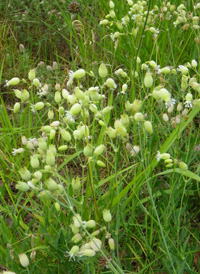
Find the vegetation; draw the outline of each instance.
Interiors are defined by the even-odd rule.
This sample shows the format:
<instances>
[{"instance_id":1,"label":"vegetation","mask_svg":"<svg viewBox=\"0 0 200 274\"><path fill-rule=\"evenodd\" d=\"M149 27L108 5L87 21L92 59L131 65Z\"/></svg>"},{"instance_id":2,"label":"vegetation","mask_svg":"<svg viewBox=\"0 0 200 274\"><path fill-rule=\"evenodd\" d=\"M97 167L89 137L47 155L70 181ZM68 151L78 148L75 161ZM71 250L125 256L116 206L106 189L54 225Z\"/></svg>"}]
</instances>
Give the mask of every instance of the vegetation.
<instances>
[{"instance_id":1,"label":"vegetation","mask_svg":"<svg viewBox=\"0 0 200 274\"><path fill-rule=\"evenodd\" d=\"M32 1L6 0L0 3L1 22L0 29L0 98L1 102L0 111L0 273L8 274L71 273L170 273L177 274L200 272L200 241L200 210L198 205L200 193L199 159L200 141L199 121L200 99L200 80L199 55L200 34L199 27L200 3L196 1L123 1L88 1L71 2L63 0L47 1Z\"/></svg>"}]
</instances>

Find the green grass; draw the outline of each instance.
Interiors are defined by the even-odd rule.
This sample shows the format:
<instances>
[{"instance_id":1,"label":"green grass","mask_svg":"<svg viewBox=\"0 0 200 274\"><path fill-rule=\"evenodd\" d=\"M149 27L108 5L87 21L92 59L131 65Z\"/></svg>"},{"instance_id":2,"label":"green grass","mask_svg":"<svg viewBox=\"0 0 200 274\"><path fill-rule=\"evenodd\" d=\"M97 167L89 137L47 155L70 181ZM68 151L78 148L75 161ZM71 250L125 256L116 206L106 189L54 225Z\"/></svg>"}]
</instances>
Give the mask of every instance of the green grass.
<instances>
[{"instance_id":1,"label":"green grass","mask_svg":"<svg viewBox=\"0 0 200 274\"><path fill-rule=\"evenodd\" d=\"M156 1L158 8L152 16L151 12L155 7L155 1L143 2L145 12L142 26L130 18L130 6L124 1L114 1L115 17L107 17L111 9L108 1L79 1L81 12L73 16L68 9L70 1L15 1L1 3L0 50L1 64L0 79L0 272L11 271L17 274L62 273L171 273L176 274L199 273L200 267L198 258L200 253L199 231L199 222L200 211L198 205L200 191L199 140L199 83L200 67L190 66L193 59L199 62L199 30L193 26L191 16L199 16L200 9L195 9L197 2L184 0L187 22L174 26L177 16L165 1ZM177 100L173 109L166 108L165 102L169 102L160 91L161 87L167 89L171 97ZM69 70L74 72L81 68L85 70L84 76L74 80L72 85L67 84L70 78ZM38 89L28 75L29 71L34 68L41 85ZM16 97L14 89L29 91L29 98L25 100ZM193 95L191 102L193 106L184 114L184 105L189 92ZM69 111L74 115L72 108L77 102L82 110L76 112L72 123L68 119ZM25 253L29 259L29 267L23 267L19 260L19 255ZM131 22L119 29L117 25L127 13ZM105 78L100 76L99 67L102 62L106 64L107 74ZM145 81L146 73L145 64L153 79L152 85L148 86ZM20 82L16 85L6 85L6 81L19 76ZM166 157L157 161L158 150L161 154L168 153L169 163L165 162ZM105 209L110 211L113 220L107 222L105 218ZM171 69L169 75L157 71L167 66ZM23 178L22 170L25 166L30 172L27 178ZM180 72L179 65L185 66L189 69L187 74ZM47 70L46 65L52 66L56 60L58 69ZM117 87L112 89L107 81L111 77ZM38 102L44 103L40 110L32 111ZM137 121L135 113L142 112L143 121ZM156 37L150 30L150 26L160 30ZM113 41L110 36L116 32L121 32L120 36ZM94 220L96 225L90 228L86 225L88 220ZM123 69L127 76L116 75L117 69ZM42 96L38 95L48 84L48 93ZM23 148L24 152L13 155L12 150ZM144 121L151 121L152 130L145 127ZM72 256L72 248L75 244L80 250ZM83 252L84 247L95 255L90 257ZM14 113L13 109L16 102L20 103L20 109ZM113 251L107 241L112 238L115 244ZM34 167L32 155L39 160L39 165ZM95 149L101 145L105 147L99 155ZM108 18L108 25L101 25L99 21ZM110 137L108 130L114 130L115 138ZM175 1L175 11L183 1ZM123 84L127 84L127 91L121 93ZM131 31L137 27L138 31L135 37ZM99 90L96 94L91 88L99 86ZM162 100L156 99L156 89L160 95ZM167 114L169 121L164 121L163 114ZM60 121L58 126L51 125L54 121ZM154 69L150 61L155 61L157 65ZM75 179L80 183L79 187L74 186ZM188 86L184 88L184 81L187 77ZM50 117L49 111L54 111L54 118ZM44 66L38 66L39 61L44 61ZM80 241L74 240L74 236L81 237ZM182 109L177 108L178 104L182 102ZM84 151L89 145L90 153ZM24 49L19 48L20 43L24 45ZM43 126L51 126L50 131ZM138 56L142 63L136 62ZM77 92L76 87L82 90Z\"/></svg>"}]
</instances>

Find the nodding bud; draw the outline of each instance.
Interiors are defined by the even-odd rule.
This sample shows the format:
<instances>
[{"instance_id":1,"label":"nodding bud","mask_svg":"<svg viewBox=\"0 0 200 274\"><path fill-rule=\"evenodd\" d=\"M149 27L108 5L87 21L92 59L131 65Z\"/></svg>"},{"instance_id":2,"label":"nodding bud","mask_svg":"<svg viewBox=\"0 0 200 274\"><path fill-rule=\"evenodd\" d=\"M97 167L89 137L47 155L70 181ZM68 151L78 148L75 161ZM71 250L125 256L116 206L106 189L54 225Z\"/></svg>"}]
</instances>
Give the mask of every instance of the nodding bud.
<instances>
[{"instance_id":1,"label":"nodding bud","mask_svg":"<svg viewBox=\"0 0 200 274\"><path fill-rule=\"evenodd\" d=\"M186 165L183 161L178 161L178 164L181 170L183 170L183 171L188 169L187 163Z\"/></svg>"},{"instance_id":2,"label":"nodding bud","mask_svg":"<svg viewBox=\"0 0 200 274\"><path fill-rule=\"evenodd\" d=\"M96 222L94 220L90 220L86 222L86 227L89 228L95 228L96 226Z\"/></svg>"},{"instance_id":3,"label":"nodding bud","mask_svg":"<svg viewBox=\"0 0 200 274\"><path fill-rule=\"evenodd\" d=\"M62 139L63 139L68 142L72 141L71 140L71 136L70 133L66 130L65 129L61 129L60 131Z\"/></svg>"},{"instance_id":4,"label":"nodding bud","mask_svg":"<svg viewBox=\"0 0 200 274\"><path fill-rule=\"evenodd\" d=\"M28 74L28 79L31 81L33 81L35 77L35 70L33 69L31 69Z\"/></svg>"},{"instance_id":5,"label":"nodding bud","mask_svg":"<svg viewBox=\"0 0 200 274\"><path fill-rule=\"evenodd\" d=\"M144 84L146 88L151 88L153 84L153 78L151 73L149 72L147 72L144 78Z\"/></svg>"},{"instance_id":6,"label":"nodding bud","mask_svg":"<svg viewBox=\"0 0 200 274\"><path fill-rule=\"evenodd\" d=\"M41 86L40 81L36 78L34 78L33 81L33 85L38 88Z\"/></svg>"},{"instance_id":7,"label":"nodding bud","mask_svg":"<svg viewBox=\"0 0 200 274\"><path fill-rule=\"evenodd\" d=\"M20 79L17 77L16 77L12 78L12 79L8 81L6 85L8 86L12 85L10 86L15 85L16 85L20 83Z\"/></svg>"},{"instance_id":8,"label":"nodding bud","mask_svg":"<svg viewBox=\"0 0 200 274\"><path fill-rule=\"evenodd\" d=\"M102 25L106 25L110 22L106 19L102 20L101 20L99 24Z\"/></svg>"},{"instance_id":9,"label":"nodding bud","mask_svg":"<svg viewBox=\"0 0 200 274\"><path fill-rule=\"evenodd\" d=\"M101 78L105 78L107 76L108 72L105 64L103 63L102 62L100 66L99 67L99 71L98 69L99 75Z\"/></svg>"},{"instance_id":10,"label":"nodding bud","mask_svg":"<svg viewBox=\"0 0 200 274\"><path fill-rule=\"evenodd\" d=\"M105 149L105 145L101 145L103 144L100 145L97 147L96 148L94 151L94 155L97 156L98 156L103 153L104 149Z\"/></svg>"},{"instance_id":11,"label":"nodding bud","mask_svg":"<svg viewBox=\"0 0 200 274\"><path fill-rule=\"evenodd\" d=\"M115 248L115 243L113 239L111 237L108 241L109 246L111 251L113 251Z\"/></svg>"},{"instance_id":12,"label":"nodding bud","mask_svg":"<svg viewBox=\"0 0 200 274\"><path fill-rule=\"evenodd\" d=\"M59 104L61 101L61 94L58 90L56 93L55 91L54 99L57 104Z\"/></svg>"},{"instance_id":13,"label":"nodding bud","mask_svg":"<svg viewBox=\"0 0 200 274\"><path fill-rule=\"evenodd\" d=\"M103 168L106 166L101 160L98 160L97 163L97 165Z\"/></svg>"},{"instance_id":14,"label":"nodding bud","mask_svg":"<svg viewBox=\"0 0 200 274\"><path fill-rule=\"evenodd\" d=\"M170 68L169 67L165 67L161 69L161 73L165 74L169 74L170 72Z\"/></svg>"},{"instance_id":15,"label":"nodding bud","mask_svg":"<svg viewBox=\"0 0 200 274\"><path fill-rule=\"evenodd\" d=\"M81 110L81 105L78 103L77 103L73 105L70 110L70 114L73 116L79 114Z\"/></svg>"},{"instance_id":16,"label":"nodding bud","mask_svg":"<svg viewBox=\"0 0 200 274\"><path fill-rule=\"evenodd\" d=\"M28 267L29 263L29 260L26 254L20 254L19 257L20 264L24 267Z\"/></svg>"},{"instance_id":17,"label":"nodding bud","mask_svg":"<svg viewBox=\"0 0 200 274\"><path fill-rule=\"evenodd\" d=\"M134 115L134 119L138 122L145 120L144 119L144 115L141 113L139 112Z\"/></svg>"},{"instance_id":18,"label":"nodding bud","mask_svg":"<svg viewBox=\"0 0 200 274\"><path fill-rule=\"evenodd\" d=\"M43 102L39 102L34 105L34 109L37 111L42 110L44 107L44 103Z\"/></svg>"},{"instance_id":19,"label":"nodding bud","mask_svg":"<svg viewBox=\"0 0 200 274\"><path fill-rule=\"evenodd\" d=\"M55 202L54 207L55 205L55 209L57 210L58 213L60 210L60 204L57 202Z\"/></svg>"},{"instance_id":20,"label":"nodding bud","mask_svg":"<svg viewBox=\"0 0 200 274\"><path fill-rule=\"evenodd\" d=\"M154 133L153 132L153 128L152 125L150 121L145 121L144 123L144 127L146 131L150 134Z\"/></svg>"},{"instance_id":21,"label":"nodding bud","mask_svg":"<svg viewBox=\"0 0 200 274\"><path fill-rule=\"evenodd\" d=\"M15 103L13 110L14 113L17 113L20 109L20 103L16 102L18 103Z\"/></svg>"},{"instance_id":22,"label":"nodding bud","mask_svg":"<svg viewBox=\"0 0 200 274\"><path fill-rule=\"evenodd\" d=\"M87 257L91 257L95 256L96 252L92 249L86 249L83 251L83 255Z\"/></svg>"},{"instance_id":23,"label":"nodding bud","mask_svg":"<svg viewBox=\"0 0 200 274\"><path fill-rule=\"evenodd\" d=\"M191 63L192 67L195 68L197 67L197 61L193 59Z\"/></svg>"},{"instance_id":24,"label":"nodding bud","mask_svg":"<svg viewBox=\"0 0 200 274\"><path fill-rule=\"evenodd\" d=\"M78 79L80 79L84 77L86 73L84 69L80 69L76 71L73 73L73 78Z\"/></svg>"},{"instance_id":25,"label":"nodding bud","mask_svg":"<svg viewBox=\"0 0 200 274\"><path fill-rule=\"evenodd\" d=\"M117 87L113 79L112 78L108 78L105 83L106 86L112 89L115 89Z\"/></svg>"},{"instance_id":26,"label":"nodding bud","mask_svg":"<svg viewBox=\"0 0 200 274\"><path fill-rule=\"evenodd\" d=\"M104 209L103 214L103 218L105 222L111 222L112 218L112 214L111 216L110 210Z\"/></svg>"}]
</instances>

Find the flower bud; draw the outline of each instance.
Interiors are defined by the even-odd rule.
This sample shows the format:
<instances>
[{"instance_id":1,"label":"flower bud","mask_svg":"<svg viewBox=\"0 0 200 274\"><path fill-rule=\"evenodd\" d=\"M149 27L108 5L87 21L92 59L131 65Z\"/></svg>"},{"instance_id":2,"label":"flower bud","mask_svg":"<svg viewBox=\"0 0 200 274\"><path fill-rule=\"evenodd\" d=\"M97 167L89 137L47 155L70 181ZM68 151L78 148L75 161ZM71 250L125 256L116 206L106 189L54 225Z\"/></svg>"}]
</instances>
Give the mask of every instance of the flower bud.
<instances>
[{"instance_id":1,"label":"flower bud","mask_svg":"<svg viewBox=\"0 0 200 274\"><path fill-rule=\"evenodd\" d=\"M178 166L179 164L180 169L184 171L188 169L187 163L186 165L183 161L178 161Z\"/></svg>"},{"instance_id":2,"label":"flower bud","mask_svg":"<svg viewBox=\"0 0 200 274\"><path fill-rule=\"evenodd\" d=\"M109 1L109 7L112 9L114 9L115 5L113 2L114 1Z\"/></svg>"},{"instance_id":3,"label":"flower bud","mask_svg":"<svg viewBox=\"0 0 200 274\"><path fill-rule=\"evenodd\" d=\"M28 267L29 263L29 260L26 254L24 253L25 254L20 254L19 257L20 264L24 267Z\"/></svg>"},{"instance_id":4,"label":"flower bud","mask_svg":"<svg viewBox=\"0 0 200 274\"><path fill-rule=\"evenodd\" d=\"M46 185L48 189L48 190L52 191L56 191L58 187L57 183L51 178L50 178L46 181Z\"/></svg>"},{"instance_id":5,"label":"flower bud","mask_svg":"<svg viewBox=\"0 0 200 274\"><path fill-rule=\"evenodd\" d=\"M165 114L164 112L163 116L163 120L166 122L170 121L169 120L169 117L166 112Z\"/></svg>"},{"instance_id":6,"label":"flower bud","mask_svg":"<svg viewBox=\"0 0 200 274\"><path fill-rule=\"evenodd\" d=\"M66 130L64 129L62 129L60 130L61 136L65 141L70 142L71 141L71 137L70 133Z\"/></svg>"},{"instance_id":7,"label":"flower bud","mask_svg":"<svg viewBox=\"0 0 200 274\"><path fill-rule=\"evenodd\" d=\"M31 176L31 174L29 170L25 167L23 169L22 167L19 171L20 175L22 179L27 181L30 180Z\"/></svg>"},{"instance_id":8,"label":"flower bud","mask_svg":"<svg viewBox=\"0 0 200 274\"><path fill-rule=\"evenodd\" d=\"M126 92L128 86L126 85L128 84L123 84L122 87L122 92Z\"/></svg>"},{"instance_id":9,"label":"flower bud","mask_svg":"<svg viewBox=\"0 0 200 274\"><path fill-rule=\"evenodd\" d=\"M57 210L58 213L60 210L60 204L57 202L55 202L54 207L55 205L55 209Z\"/></svg>"},{"instance_id":10,"label":"flower bud","mask_svg":"<svg viewBox=\"0 0 200 274\"><path fill-rule=\"evenodd\" d=\"M134 119L138 122L145 120L144 119L144 115L141 113L139 112L134 115Z\"/></svg>"},{"instance_id":11,"label":"flower bud","mask_svg":"<svg viewBox=\"0 0 200 274\"><path fill-rule=\"evenodd\" d=\"M98 160L97 163L97 165L103 168L106 166L102 161Z\"/></svg>"},{"instance_id":12,"label":"flower bud","mask_svg":"<svg viewBox=\"0 0 200 274\"><path fill-rule=\"evenodd\" d=\"M179 102L177 106L177 111L181 112L179 111L181 111L183 107L181 102Z\"/></svg>"},{"instance_id":13,"label":"flower bud","mask_svg":"<svg viewBox=\"0 0 200 274\"><path fill-rule=\"evenodd\" d=\"M67 145L63 145L58 147L58 151L63 151L67 150L68 146Z\"/></svg>"},{"instance_id":14,"label":"flower bud","mask_svg":"<svg viewBox=\"0 0 200 274\"><path fill-rule=\"evenodd\" d=\"M109 246L111 251L113 251L115 248L115 243L113 239L111 237L108 241Z\"/></svg>"},{"instance_id":15,"label":"flower bud","mask_svg":"<svg viewBox=\"0 0 200 274\"><path fill-rule=\"evenodd\" d=\"M43 102L39 102L34 105L34 109L37 111L42 110L44 107L44 103Z\"/></svg>"},{"instance_id":16,"label":"flower bud","mask_svg":"<svg viewBox=\"0 0 200 274\"><path fill-rule=\"evenodd\" d=\"M96 226L96 222L94 220L90 220L86 222L86 227L89 228L95 228Z\"/></svg>"},{"instance_id":17,"label":"flower bud","mask_svg":"<svg viewBox=\"0 0 200 274\"><path fill-rule=\"evenodd\" d=\"M165 74L169 74L170 72L170 68L169 67L165 67L161 69L161 73Z\"/></svg>"},{"instance_id":18,"label":"flower bud","mask_svg":"<svg viewBox=\"0 0 200 274\"><path fill-rule=\"evenodd\" d=\"M197 67L197 61L193 59L191 63L192 67L195 68Z\"/></svg>"},{"instance_id":19,"label":"flower bud","mask_svg":"<svg viewBox=\"0 0 200 274\"><path fill-rule=\"evenodd\" d=\"M55 102L58 104L61 102L61 95L60 91L56 91L54 97Z\"/></svg>"},{"instance_id":20,"label":"flower bud","mask_svg":"<svg viewBox=\"0 0 200 274\"><path fill-rule=\"evenodd\" d=\"M93 154L93 149L91 145L89 144L85 146L83 150L83 153L85 157L91 157Z\"/></svg>"},{"instance_id":21,"label":"flower bud","mask_svg":"<svg viewBox=\"0 0 200 274\"><path fill-rule=\"evenodd\" d=\"M113 139L117 137L117 134L116 129L111 128L113 127L108 127L105 131L106 134L112 139Z\"/></svg>"},{"instance_id":22,"label":"flower bud","mask_svg":"<svg viewBox=\"0 0 200 274\"><path fill-rule=\"evenodd\" d=\"M55 164L55 157L51 150L47 150L46 160L46 164L52 166L56 165Z\"/></svg>"},{"instance_id":23,"label":"flower bud","mask_svg":"<svg viewBox=\"0 0 200 274\"><path fill-rule=\"evenodd\" d=\"M73 177L72 182L72 187L74 190L78 190L79 189L81 185L80 180L81 179L77 176L75 180Z\"/></svg>"},{"instance_id":24,"label":"flower bud","mask_svg":"<svg viewBox=\"0 0 200 274\"><path fill-rule=\"evenodd\" d=\"M144 78L144 84L146 88L151 88L153 84L153 78L151 73L149 72L147 72Z\"/></svg>"},{"instance_id":25,"label":"flower bud","mask_svg":"<svg viewBox=\"0 0 200 274\"><path fill-rule=\"evenodd\" d=\"M74 226L74 224L71 224L70 227L73 233L73 234L77 234L79 232L79 228Z\"/></svg>"},{"instance_id":26,"label":"flower bud","mask_svg":"<svg viewBox=\"0 0 200 274\"><path fill-rule=\"evenodd\" d=\"M183 75L187 75L189 72L188 68L185 66L181 65L177 68L180 70L182 74Z\"/></svg>"},{"instance_id":27,"label":"flower bud","mask_svg":"<svg viewBox=\"0 0 200 274\"><path fill-rule=\"evenodd\" d=\"M84 69L80 69L76 71L73 73L73 78L78 79L80 79L84 77L86 73Z\"/></svg>"},{"instance_id":28,"label":"flower bud","mask_svg":"<svg viewBox=\"0 0 200 274\"><path fill-rule=\"evenodd\" d=\"M98 252L100 249L102 245L102 241L96 238L92 238L94 239L89 242L91 248L96 252Z\"/></svg>"},{"instance_id":29,"label":"flower bud","mask_svg":"<svg viewBox=\"0 0 200 274\"><path fill-rule=\"evenodd\" d=\"M110 211L111 210L104 209L103 214L103 218L105 222L111 222L112 218Z\"/></svg>"},{"instance_id":30,"label":"flower bud","mask_svg":"<svg viewBox=\"0 0 200 274\"><path fill-rule=\"evenodd\" d=\"M30 81L34 81L33 80L35 77L35 70L33 69L31 69L28 74L28 78Z\"/></svg>"},{"instance_id":31,"label":"flower bud","mask_svg":"<svg viewBox=\"0 0 200 274\"><path fill-rule=\"evenodd\" d=\"M137 112L141 109L142 105L142 101L137 99L135 99L132 105L131 109L133 112Z\"/></svg>"},{"instance_id":32,"label":"flower bud","mask_svg":"<svg viewBox=\"0 0 200 274\"><path fill-rule=\"evenodd\" d=\"M94 151L94 155L97 156L98 156L103 153L103 152L105 148L105 146L101 144L102 145L100 145L97 147L96 148Z\"/></svg>"},{"instance_id":33,"label":"flower bud","mask_svg":"<svg viewBox=\"0 0 200 274\"><path fill-rule=\"evenodd\" d=\"M74 235L71 240L76 244L77 243L81 241L82 239L82 237L80 233L78 233Z\"/></svg>"},{"instance_id":34,"label":"flower bud","mask_svg":"<svg viewBox=\"0 0 200 274\"><path fill-rule=\"evenodd\" d=\"M98 71L99 75L101 78L105 78L107 75L107 69L105 64L103 63L101 63Z\"/></svg>"},{"instance_id":35,"label":"flower bud","mask_svg":"<svg viewBox=\"0 0 200 274\"><path fill-rule=\"evenodd\" d=\"M86 249L83 251L83 255L87 257L91 257L95 256L96 252L94 250L90 249Z\"/></svg>"},{"instance_id":36,"label":"flower bud","mask_svg":"<svg viewBox=\"0 0 200 274\"><path fill-rule=\"evenodd\" d=\"M152 125L150 121L145 121L144 123L144 127L146 131L150 134L154 133L153 132L153 130Z\"/></svg>"},{"instance_id":37,"label":"flower bud","mask_svg":"<svg viewBox=\"0 0 200 274\"><path fill-rule=\"evenodd\" d=\"M114 89L117 87L113 79L112 78L108 78L105 83L105 86L106 84L109 88Z\"/></svg>"},{"instance_id":38,"label":"flower bud","mask_svg":"<svg viewBox=\"0 0 200 274\"><path fill-rule=\"evenodd\" d=\"M41 86L40 81L36 78L34 78L33 83L34 86L38 88Z\"/></svg>"},{"instance_id":39,"label":"flower bud","mask_svg":"<svg viewBox=\"0 0 200 274\"><path fill-rule=\"evenodd\" d=\"M38 180L36 181L40 181L42 177L42 173L40 171L36 171L34 174L34 177Z\"/></svg>"},{"instance_id":40,"label":"flower bud","mask_svg":"<svg viewBox=\"0 0 200 274\"><path fill-rule=\"evenodd\" d=\"M16 102L18 103L15 103L13 110L14 113L17 113L20 109L20 103Z\"/></svg>"},{"instance_id":41,"label":"flower bud","mask_svg":"<svg viewBox=\"0 0 200 274\"><path fill-rule=\"evenodd\" d=\"M170 159L170 157L171 157L169 153L164 153L160 155L161 159L166 160L166 159Z\"/></svg>"},{"instance_id":42,"label":"flower bud","mask_svg":"<svg viewBox=\"0 0 200 274\"><path fill-rule=\"evenodd\" d=\"M7 82L7 86L11 86L9 85L13 86L11 85L16 85L20 83L20 79L17 77L15 77L13 78Z\"/></svg>"},{"instance_id":43,"label":"flower bud","mask_svg":"<svg viewBox=\"0 0 200 274\"><path fill-rule=\"evenodd\" d=\"M71 248L71 249L69 253L74 256L75 255L79 252L79 246L75 245Z\"/></svg>"},{"instance_id":44,"label":"flower bud","mask_svg":"<svg viewBox=\"0 0 200 274\"><path fill-rule=\"evenodd\" d=\"M102 20L101 20L99 24L102 25L106 25L110 22L106 19Z\"/></svg>"},{"instance_id":45,"label":"flower bud","mask_svg":"<svg viewBox=\"0 0 200 274\"><path fill-rule=\"evenodd\" d=\"M29 185L27 183L23 182L21 182L21 181L17 183L15 187L17 189L21 191L25 192L29 190Z\"/></svg>"},{"instance_id":46,"label":"flower bud","mask_svg":"<svg viewBox=\"0 0 200 274\"><path fill-rule=\"evenodd\" d=\"M193 95L190 93L188 93L185 98L186 101L192 101L193 99Z\"/></svg>"},{"instance_id":47,"label":"flower bud","mask_svg":"<svg viewBox=\"0 0 200 274\"><path fill-rule=\"evenodd\" d=\"M30 163L33 169L34 168L39 168L40 165L37 155L34 155L30 157L31 159L30 158Z\"/></svg>"},{"instance_id":48,"label":"flower bud","mask_svg":"<svg viewBox=\"0 0 200 274\"><path fill-rule=\"evenodd\" d=\"M70 114L73 116L79 114L81 110L81 105L78 103L77 103L73 105L70 110Z\"/></svg>"},{"instance_id":49,"label":"flower bud","mask_svg":"<svg viewBox=\"0 0 200 274\"><path fill-rule=\"evenodd\" d=\"M81 226L82 220L80 215L78 214L77 214L73 217L74 225L75 227L79 228Z\"/></svg>"}]
</instances>

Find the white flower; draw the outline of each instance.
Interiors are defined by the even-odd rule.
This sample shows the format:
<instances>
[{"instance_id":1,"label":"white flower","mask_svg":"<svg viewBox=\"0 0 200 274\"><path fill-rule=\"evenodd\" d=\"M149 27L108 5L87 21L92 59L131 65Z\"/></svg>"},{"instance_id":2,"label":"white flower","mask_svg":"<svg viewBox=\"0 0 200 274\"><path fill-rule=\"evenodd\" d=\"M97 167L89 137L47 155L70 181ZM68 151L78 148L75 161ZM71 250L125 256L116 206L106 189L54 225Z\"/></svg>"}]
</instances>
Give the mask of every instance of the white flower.
<instances>
[{"instance_id":1,"label":"white flower","mask_svg":"<svg viewBox=\"0 0 200 274\"><path fill-rule=\"evenodd\" d=\"M24 148L22 148L14 149L13 147L12 152L12 153L14 156L18 153L19 154L24 152Z\"/></svg>"},{"instance_id":2,"label":"white flower","mask_svg":"<svg viewBox=\"0 0 200 274\"><path fill-rule=\"evenodd\" d=\"M115 41L113 34L112 32L110 36L113 42Z\"/></svg>"},{"instance_id":3,"label":"white flower","mask_svg":"<svg viewBox=\"0 0 200 274\"><path fill-rule=\"evenodd\" d=\"M165 103L165 105L167 109L173 106L174 104L175 106L176 100L174 99L170 99L169 101Z\"/></svg>"},{"instance_id":4,"label":"white flower","mask_svg":"<svg viewBox=\"0 0 200 274\"><path fill-rule=\"evenodd\" d=\"M184 104L186 108L193 108L192 102L190 101L186 101Z\"/></svg>"},{"instance_id":5,"label":"white flower","mask_svg":"<svg viewBox=\"0 0 200 274\"><path fill-rule=\"evenodd\" d=\"M159 162L161 158L161 154L158 150L157 155L156 157L158 162Z\"/></svg>"},{"instance_id":6,"label":"white flower","mask_svg":"<svg viewBox=\"0 0 200 274\"><path fill-rule=\"evenodd\" d=\"M67 120L73 123L74 121L75 123L75 120L74 115L73 117L70 113L70 111L65 111L66 113Z\"/></svg>"}]
</instances>

